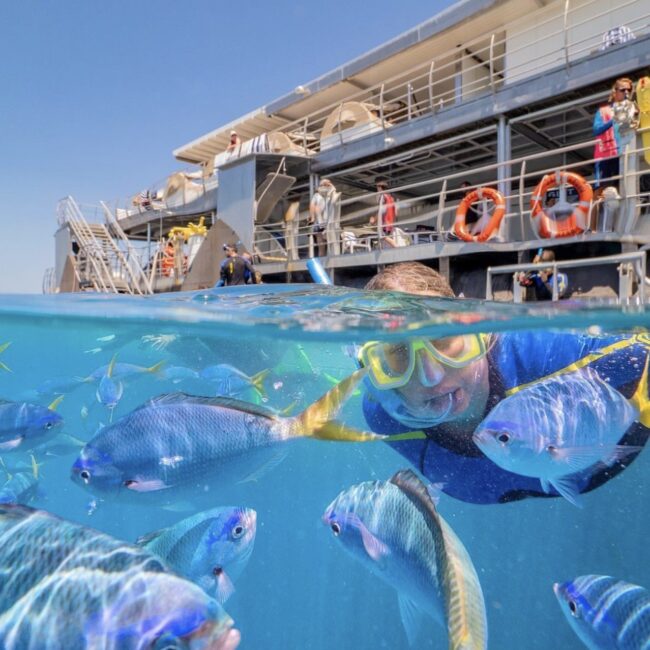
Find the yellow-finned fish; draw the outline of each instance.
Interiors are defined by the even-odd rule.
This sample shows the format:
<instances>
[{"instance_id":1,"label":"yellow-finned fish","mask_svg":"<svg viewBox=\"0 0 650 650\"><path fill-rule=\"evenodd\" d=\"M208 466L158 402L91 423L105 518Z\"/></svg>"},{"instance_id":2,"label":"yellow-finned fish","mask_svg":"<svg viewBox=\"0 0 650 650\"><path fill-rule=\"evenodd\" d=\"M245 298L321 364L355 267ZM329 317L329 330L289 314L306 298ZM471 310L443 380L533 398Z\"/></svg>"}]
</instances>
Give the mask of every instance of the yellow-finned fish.
<instances>
[{"instance_id":1,"label":"yellow-finned fish","mask_svg":"<svg viewBox=\"0 0 650 650\"><path fill-rule=\"evenodd\" d=\"M487 646L487 623L484 599L476 571L465 547L448 524L437 512L434 499L420 479L410 470L401 470L388 481L365 482L343 491L327 508L322 518L345 550L398 591L400 613L411 647L416 643L422 616L427 615L447 629L449 650L485 650Z\"/></svg>"}]
</instances>

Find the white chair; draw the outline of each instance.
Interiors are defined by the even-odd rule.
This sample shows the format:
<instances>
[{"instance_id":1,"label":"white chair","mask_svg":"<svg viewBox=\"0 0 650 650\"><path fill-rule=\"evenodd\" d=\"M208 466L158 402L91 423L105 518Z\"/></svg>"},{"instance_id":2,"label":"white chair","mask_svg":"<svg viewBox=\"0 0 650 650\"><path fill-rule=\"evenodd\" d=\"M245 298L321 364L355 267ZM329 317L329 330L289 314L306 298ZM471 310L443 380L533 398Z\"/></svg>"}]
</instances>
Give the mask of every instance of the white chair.
<instances>
[{"instance_id":1,"label":"white chair","mask_svg":"<svg viewBox=\"0 0 650 650\"><path fill-rule=\"evenodd\" d=\"M366 237L360 238L353 232L349 231L342 231L341 234L343 253L353 253L357 250L364 250L370 253L371 249L370 239Z\"/></svg>"}]
</instances>

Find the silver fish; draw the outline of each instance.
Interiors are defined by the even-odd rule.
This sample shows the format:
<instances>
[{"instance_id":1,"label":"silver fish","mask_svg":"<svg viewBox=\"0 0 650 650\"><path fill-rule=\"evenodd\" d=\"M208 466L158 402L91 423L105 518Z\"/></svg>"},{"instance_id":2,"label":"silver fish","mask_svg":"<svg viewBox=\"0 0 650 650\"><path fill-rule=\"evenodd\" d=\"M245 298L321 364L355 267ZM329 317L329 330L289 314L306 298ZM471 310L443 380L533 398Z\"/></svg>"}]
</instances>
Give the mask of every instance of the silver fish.
<instances>
[{"instance_id":1,"label":"silver fish","mask_svg":"<svg viewBox=\"0 0 650 650\"><path fill-rule=\"evenodd\" d=\"M5 650L111 649L184 648L195 650L206 650L224 646L229 639L238 641L238 633L231 632L232 622L219 605L195 585L170 573L162 561L144 549L124 543L102 533L25 506L0 505L0 573L4 576L0 583L0 646Z\"/></svg>"},{"instance_id":2,"label":"silver fish","mask_svg":"<svg viewBox=\"0 0 650 650\"><path fill-rule=\"evenodd\" d=\"M599 575L585 575L561 584L554 584L553 589L564 614L575 633L589 650L644 650L650 647L650 593L642 587L622 581L612 577Z\"/></svg>"},{"instance_id":3,"label":"silver fish","mask_svg":"<svg viewBox=\"0 0 650 650\"><path fill-rule=\"evenodd\" d=\"M207 486L254 478L275 462L283 452L282 443L301 437L349 441L384 440L384 436L352 429L332 420L366 371L359 370L338 385L296 417L281 417L273 411L249 403L227 398L203 398L180 393L165 395L146 403L117 422L100 430L82 450L72 469L72 480L94 493L123 498L128 494L140 501L145 493L159 493L163 500L174 501L180 490L187 489L192 494L204 493Z\"/></svg>"},{"instance_id":4,"label":"silver fish","mask_svg":"<svg viewBox=\"0 0 650 650\"><path fill-rule=\"evenodd\" d=\"M639 451L639 447L617 445L633 421L639 420L646 426L650 426L650 402L648 398L648 361L633 397L629 400L589 368L546 379L521 390L498 403L476 430L473 437L476 444L486 456L503 468L517 474L539 478L543 489L549 493L551 486L573 504L580 505L579 490L574 474L599 463L610 465L632 453Z\"/></svg>"},{"instance_id":5,"label":"silver fish","mask_svg":"<svg viewBox=\"0 0 650 650\"><path fill-rule=\"evenodd\" d=\"M484 650L487 646L487 626L484 599L476 572L465 547L436 509L433 499L420 479L410 469L397 472L389 481L366 482L343 491L327 508L322 519L347 552L398 591L400 611L410 645L415 643L422 614L426 614L447 630L450 650Z\"/></svg>"},{"instance_id":6,"label":"silver fish","mask_svg":"<svg viewBox=\"0 0 650 650\"><path fill-rule=\"evenodd\" d=\"M136 542L163 559L179 574L197 584L209 595L224 603L234 591L234 583L246 565L253 549L256 532L256 512L250 509L235 507L221 507L198 513L179 522L170 527L145 535Z\"/></svg>"}]
</instances>

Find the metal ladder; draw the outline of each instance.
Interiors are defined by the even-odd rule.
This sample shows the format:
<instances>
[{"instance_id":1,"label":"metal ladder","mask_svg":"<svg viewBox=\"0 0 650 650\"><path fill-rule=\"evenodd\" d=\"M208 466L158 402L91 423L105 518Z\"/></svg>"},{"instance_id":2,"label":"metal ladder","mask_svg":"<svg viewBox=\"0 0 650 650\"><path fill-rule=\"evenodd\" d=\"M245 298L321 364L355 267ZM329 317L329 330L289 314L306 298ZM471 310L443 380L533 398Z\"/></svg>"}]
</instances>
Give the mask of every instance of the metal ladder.
<instances>
[{"instance_id":1,"label":"metal ladder","mask_svg":"<svg viewBox=\"0 0 650 650\"><path fill-rule=\"evenodd\" d=\"M68 225L79 246L76 269L81 290L114 293L144 294L151 293L150 284L145 281L142 286L123 253L114 240L105 224L89 223L84 216L79 206L72 197L68 196L60 201L57 210L59 223ZM140 273L145 275L136 260Z\"/></svg>"}]
</instances>

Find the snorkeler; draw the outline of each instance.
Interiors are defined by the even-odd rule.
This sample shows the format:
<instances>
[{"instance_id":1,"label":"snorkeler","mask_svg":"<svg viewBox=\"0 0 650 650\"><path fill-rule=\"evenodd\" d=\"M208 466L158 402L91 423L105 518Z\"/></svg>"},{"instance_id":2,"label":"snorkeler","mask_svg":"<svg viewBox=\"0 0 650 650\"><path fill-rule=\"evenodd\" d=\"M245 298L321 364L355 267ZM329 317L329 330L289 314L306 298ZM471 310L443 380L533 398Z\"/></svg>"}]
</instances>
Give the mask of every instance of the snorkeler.
<instances>
[{"instance_id":1,"label":"snorkeler","mask_svg":"<svg viewBox=\"0 0 650 650\"><path fill-rule=\"evenodd\" d=\"M491 335L468 334L437 339L413 339L403 343L367 342L358 352L358 363L368 369L363 408L370 429L376 433L395 434L411 430L423 430L426 439L394 442L391 446L408 459L432 483L440 484L443 492L463 501L482 504L510 502L532 496L558 496L554 488L543 489L539 479L507 471L488 458L475 443L474 433L494 407L505 399L545 379L583 370L594 373L630 401L639 387L650 345L650 338L642 333L632 336L599 336L541 331L519 331ZM434 297L453 297L453 290L439 273L419 263L410 262L387 267L372 279L365 288L398 291ZM647 441L650 430L636 420L624 433L617 446L630 448L607 463L595 463L571 476L577 493L589 492L612 478L633 460ZM606 414L609 405L598 404ZM549 405L541 403L541 409L549 410ZM571 407L567 396L567 416ZM541 411L539 419L549 414Z\"/></svg>"}]
</instances>

